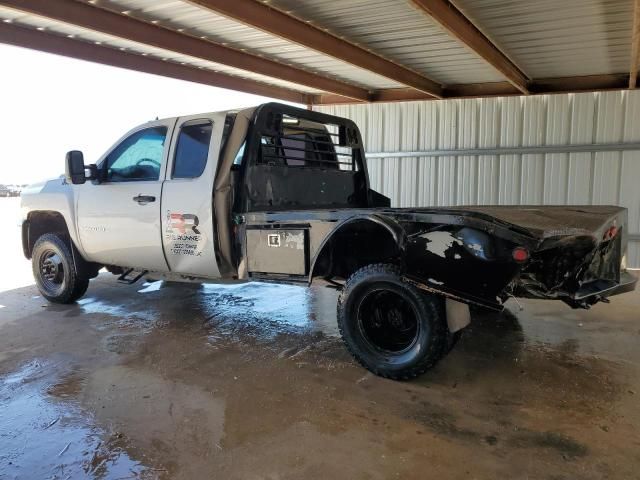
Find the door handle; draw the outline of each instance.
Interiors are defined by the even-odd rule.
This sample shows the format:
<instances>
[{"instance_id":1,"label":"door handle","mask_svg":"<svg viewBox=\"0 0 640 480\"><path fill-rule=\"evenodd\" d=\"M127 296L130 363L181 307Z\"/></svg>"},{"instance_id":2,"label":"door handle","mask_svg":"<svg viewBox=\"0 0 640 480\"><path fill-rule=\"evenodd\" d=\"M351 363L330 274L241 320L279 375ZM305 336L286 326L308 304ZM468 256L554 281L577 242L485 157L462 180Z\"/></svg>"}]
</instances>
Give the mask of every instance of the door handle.
<instances>
[{"instance_id":1,"label":"door handle","mask_svg":"<svg viewBox=\"0 0 640 480\"><path fill-rule=\"evenodd\" d=\"M132 199L142 205L144 205L148 203L155 202L156 199L155 196L145 195L139 195L135 197Z\"/></svg>"}]
</instances>

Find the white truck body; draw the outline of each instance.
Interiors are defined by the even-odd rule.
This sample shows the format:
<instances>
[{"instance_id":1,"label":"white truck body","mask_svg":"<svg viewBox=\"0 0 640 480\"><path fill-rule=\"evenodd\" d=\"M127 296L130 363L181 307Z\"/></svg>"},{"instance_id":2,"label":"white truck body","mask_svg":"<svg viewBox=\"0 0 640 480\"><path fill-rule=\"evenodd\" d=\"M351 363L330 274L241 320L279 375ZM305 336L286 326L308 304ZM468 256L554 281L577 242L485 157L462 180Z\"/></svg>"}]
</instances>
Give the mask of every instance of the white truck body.
<instances>
[{"instance_id":1,"label":"white truck body","mask_svg":"<svg viewBox=\"0 0 640 480\"><path fill-rule=\"evenodd\" d=\"M162 151L159 178L155 180L138 180L122 182L103 182L99 185L89 182L78 185L70 184L62 177L28 187L22 195L22 212L23 222L32 211L55 211L63 216L76 247L85 259L101 264L124 266L174 277L190 276L215 280L220 278L214 251L214 234L212 193L227 112L215 112L167 119L145 123L131 130L121 137L96 163L100 167L117 148L138 132L159 126L166 127L167 131ZM205 170L196 178L173 178L172 174L176 155L176 140L183 125L194 121L211 122L213 128ZM193 229L193 224L183 214L192 215L198 219L197 234ZM155 197L152 202L138 202L133 199L142 196Z\"/></svg>"}]
</instances>

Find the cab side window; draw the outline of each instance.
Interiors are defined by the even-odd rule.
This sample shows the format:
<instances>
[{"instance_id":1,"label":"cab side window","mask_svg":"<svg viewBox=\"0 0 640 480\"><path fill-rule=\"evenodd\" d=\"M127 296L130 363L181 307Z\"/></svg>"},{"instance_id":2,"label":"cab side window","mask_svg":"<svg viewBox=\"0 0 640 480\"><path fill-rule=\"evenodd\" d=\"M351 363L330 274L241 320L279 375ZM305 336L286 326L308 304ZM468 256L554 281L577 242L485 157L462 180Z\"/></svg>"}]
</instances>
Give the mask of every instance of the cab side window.
<instances>
[{"instance_id":1,"label":"cab side window","mask_svg":"<svg viewBox=\"0 0 640 480\"><path fill-rule=\"evenodd\" d=\"M107 156L106 180L110 182L141 181L151 181L159 179L163 156L165 142L167 134L167 127L159 126L138 131L127 138Z\"/></svg>"},{"instance_id":2,"label":"cab side window","mask_svg":"<svg viewBox=\"0 0 640 480\"><path fill-rule=\"evenodd\" d=\"M202 174L206 166L213 126L210 121L197 120L185 123L182 127L177 141L172 178L197 178Z\"/></svg>"}]
</instances>

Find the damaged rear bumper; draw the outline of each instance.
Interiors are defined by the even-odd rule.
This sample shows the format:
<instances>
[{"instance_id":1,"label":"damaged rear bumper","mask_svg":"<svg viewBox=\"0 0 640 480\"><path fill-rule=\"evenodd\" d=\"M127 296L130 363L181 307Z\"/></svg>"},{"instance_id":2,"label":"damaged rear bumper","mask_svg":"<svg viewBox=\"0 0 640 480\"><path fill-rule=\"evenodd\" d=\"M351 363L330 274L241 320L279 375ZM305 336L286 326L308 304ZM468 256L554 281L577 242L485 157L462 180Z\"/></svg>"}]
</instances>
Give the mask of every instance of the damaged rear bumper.
<instances>
[{"instance_id":1,"label":"damaged rear bumper","mask_svg":"<svg viewBox=\"0 0 640 480\"><path fill-rule=\"evenodd\" d=\"M596 280L583 284L574 296L575 301L600 300L615 295L633 291L638 280L635 276L628 272L621 272L619 281L615 281L602 279Z\"/></svg>"}]
</instances>

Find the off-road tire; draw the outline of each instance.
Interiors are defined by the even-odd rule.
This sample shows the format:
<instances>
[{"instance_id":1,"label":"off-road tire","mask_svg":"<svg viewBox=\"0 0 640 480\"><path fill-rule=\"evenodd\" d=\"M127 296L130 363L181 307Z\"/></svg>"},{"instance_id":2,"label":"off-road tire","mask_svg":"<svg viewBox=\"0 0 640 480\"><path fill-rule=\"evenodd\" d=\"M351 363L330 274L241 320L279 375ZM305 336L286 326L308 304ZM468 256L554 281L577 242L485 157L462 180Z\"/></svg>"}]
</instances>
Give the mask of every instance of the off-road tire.
<instances>
[{"instance_id":1,"label":"off-road tire","mask_svg":"<svg viewBox=\"0 0 640 480\"><path fill-rule=\"evenodd\" d=\"M396 380L407 380L422 374L435 365L446 353L448 345L448 333L443 299L439 296L427 294L402 279L399 267L388 264L373 264L361 268L350 276L345 285L338 300L337 311L338 326L343 340L348 350L359 363L374 374ZM402 298L414 313L417 320L417 332L412 343L404 350L397 353L380 348L367 339L360 313L366 297L387 290Z\"/></svg>"},{"instance_id":2,"label":"off-road tire","mask_svg":"<svg viewBox=\"0 0 640 480\"><path fill-rule=\"evenodd\" d=\"M32 255L32 269L36 284L43 297L54 303L68 304L76 301L86 293L89 283L89 277L78 272L68 242L54 234L45 234L38 238L33 248ZM42 268L43 256L52 254L57 255L57 260L62 267L57 283L45 280Z\"/></svg>"}]
</instances>

